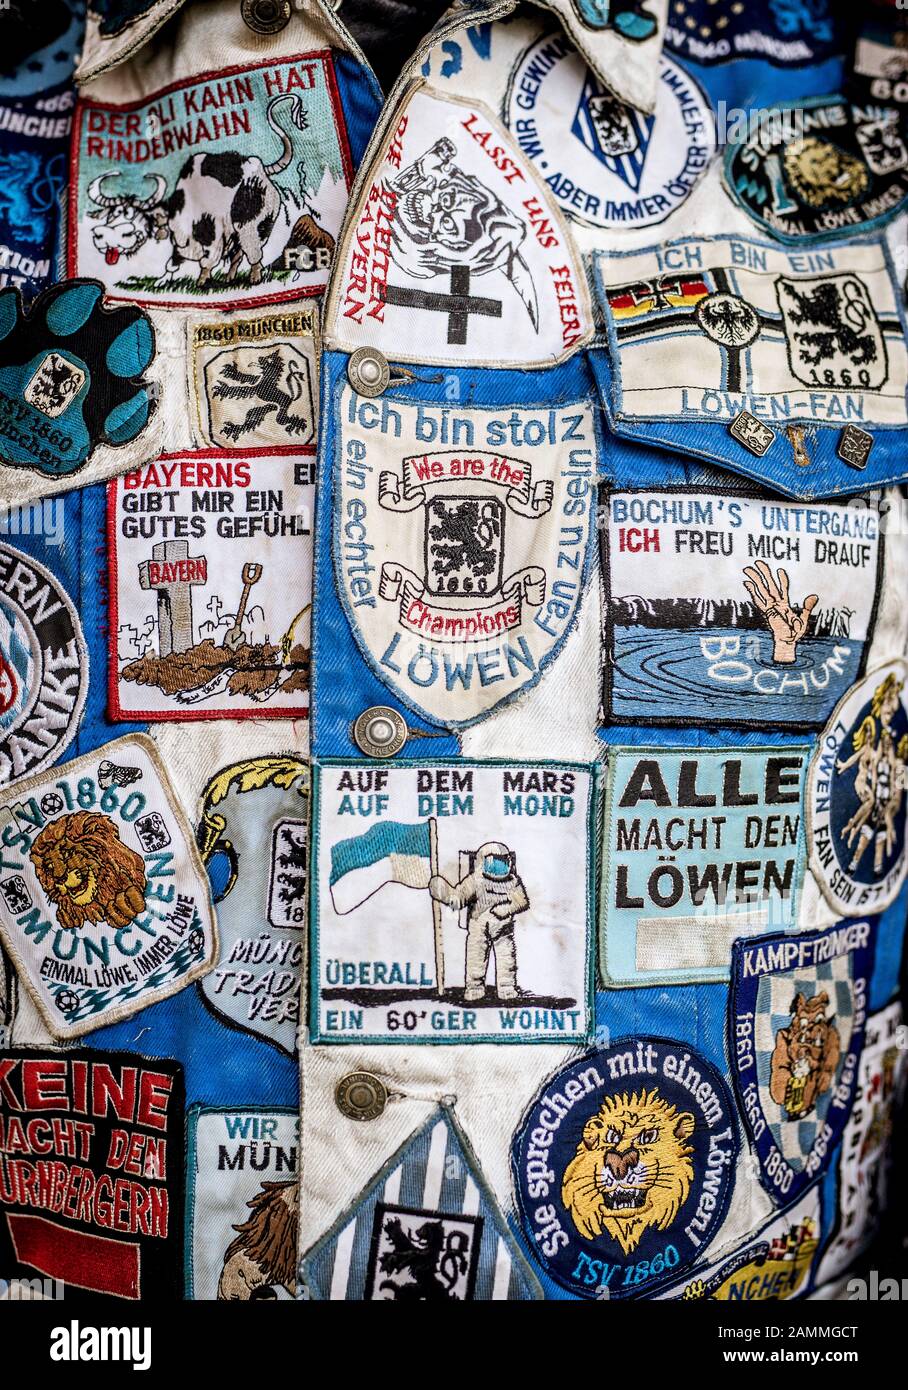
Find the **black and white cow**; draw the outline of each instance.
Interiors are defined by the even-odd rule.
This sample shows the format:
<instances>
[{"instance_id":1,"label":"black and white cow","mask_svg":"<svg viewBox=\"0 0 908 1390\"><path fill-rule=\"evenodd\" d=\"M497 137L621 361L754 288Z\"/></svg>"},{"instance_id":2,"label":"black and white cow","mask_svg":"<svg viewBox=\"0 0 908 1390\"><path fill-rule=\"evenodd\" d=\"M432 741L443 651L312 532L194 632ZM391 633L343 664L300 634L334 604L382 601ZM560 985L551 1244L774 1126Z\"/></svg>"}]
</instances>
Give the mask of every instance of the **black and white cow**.
<instances>
[{"instance_id":1,"label":"black and white cow","mask_svg":"<svg viewBox=\"0 0 908 1390\"><path fill-rule=\"evenodd\" d=\"M282 142L281 157L266 166L258 156L227 151L192 154L183 165L173 191L165 198L166 179L155 174L156 189L145 197L105 192L107 181L120 177L117 171L97 177L87 191L99 210L88 214L100 222L92 230L93 245L109 265L135 254L148 240L172 240L172 252L159 285L167 285L187 270L186 262L198 264L198 286L205 286L219 263L228 262L227 279L235 280L244 257L249 265L249 283L261 283L264 251L283 206L281 192L273 177L288 167L294 150L291 137L277 125L272 111L280 101L291 100L290 118L297 129L304 130L308 121L299 95L274 97L267 109L267 120Z\"/></svg>"}]
</instances>

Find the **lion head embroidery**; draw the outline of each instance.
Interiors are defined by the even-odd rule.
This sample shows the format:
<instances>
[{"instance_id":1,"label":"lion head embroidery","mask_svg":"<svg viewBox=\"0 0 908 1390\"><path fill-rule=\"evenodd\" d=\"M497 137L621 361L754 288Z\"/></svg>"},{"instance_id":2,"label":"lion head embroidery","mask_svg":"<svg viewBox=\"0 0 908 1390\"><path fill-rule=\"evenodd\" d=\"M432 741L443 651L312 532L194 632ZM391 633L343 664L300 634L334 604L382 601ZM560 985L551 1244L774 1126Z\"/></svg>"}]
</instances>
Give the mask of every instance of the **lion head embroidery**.
<instances>
[{"instance_id":1,"label":"lion head embroidery","mask_svg":"<svg viewBox=\"0 0 908 1390\"><path fill-rule=\"evenodd\" d=\"M251 1214L242 1224L232 1227L238 1234L226 1250L217 1293L218 1300L233 1301L273 1298L275 1286L283 1287L291 1296L295 1293L298 1222L296 1182L264 1182L261 1189L247 1204Z\"/></svg>"},{"instance_id":2,"label":"lion head embroidery","mask_svg":"<svg viewBox=\"0 0 908 1390\"><path fill-rule=\"evenodd\" d=\"M770 1068L770 1095L775 1102L784 1108L789 1119L801 1118L812 1111L819 1097L829 1089L833 1083L842 1045L835 1022L825 1017L830 998L823 992L808 1000L800 991L793 1000L791 1024L777 1032Z\"/></svg>"},{"instance_id":3,"label":"lion head embroidery","mask_svg":"<svg viewBox=\"0 0 908 1390\"><path fill-rule=\"evenodd\" d=\"M144 909L146 880L144 861L138 853L122 843L117 827L107 816L93 812L76 812L59 817L45 826L31 846L30 855L39 883L50 901L55 904L60 925L67 930L74 930L88 923L105 923L114 928L124 928Z\"/></svg>"},{"instance_id":4,"label":"lion head embroidery","mask_svg":"<svg viewBox=\"0 0 908 1390\"><path fill-rule=\"evenodd\" d=\"M791 188L809 207L820 208L831 205L849 205L864 194L869 186L869 178L866 168L860 160L828 141L811 136L795 140L786 147L783 159L786 178Z\"/></svg>"},{"instance_id":5,"label":"lion head embroidery","mask_svg":"<svg viewBox=\"0 0 908 1390\"><path fill-rule=\"evenodd\" d=\"M693 1114L678 1111L654 1090L605 1098L598 1112L587 1121L575 1155L564 1172L561 1196L580 1235L591 1240L604 1232L617 1241L626 1255L635 1249L650 1226L663 1231L671 1225L688 1195L693 1180L692 1149L686 1142L696 1127Z\"/></svg>"}]
</instances>

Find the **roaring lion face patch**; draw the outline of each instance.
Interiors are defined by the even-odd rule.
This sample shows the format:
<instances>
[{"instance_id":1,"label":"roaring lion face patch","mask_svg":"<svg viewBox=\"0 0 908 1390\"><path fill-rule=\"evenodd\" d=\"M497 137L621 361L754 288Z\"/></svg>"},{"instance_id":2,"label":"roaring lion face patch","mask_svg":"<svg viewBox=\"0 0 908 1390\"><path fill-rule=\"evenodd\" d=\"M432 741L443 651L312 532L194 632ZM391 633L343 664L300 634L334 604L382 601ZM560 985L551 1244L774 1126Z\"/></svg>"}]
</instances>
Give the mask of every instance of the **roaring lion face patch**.
<instances>
[{"instance_id":1,"label":"roaring lion face patch","mask_svg":"<svg viewBox=\"0 0 908 1390\"><path fill-rule=\"evenodd\" d=\"M121 842L117 826L105 815L93 812L73 812L47 824L30 847L30 857L40 884L56 907L60 925L72 931L89 923L105 923L116 928L126 927L144 908L146 880L144 862L140 855Z\"/></svg>"},{"instance_id":2,"label":"roaring lion face patch","mask_svg":"<svg viewBox=\"0 0 908 1390\"><path fill-rule=\"evenodd\" d=\"M575 1157L564 1172L562 1198L580 1235L590 1238L606 1233L619 1243L625 1255L635 1249L648 1226L664 1229L670 1225L687 1196L694 1176L687 1142L695 1124L693 1115L666 1103L656 1090L607 1097L597 1114L586 1123Z\"/></svg>"},{"instance_id":3,"label":"roaring lion face patch","mask_svg":"<svg viewBox=\"0 0 908 1390\"><path fill-rule=\"evenodd\" d=\"M720 1231L734 1184L739 1133L726 1081L711 1061L682 1042L632 1035L585 1054L551 1077L528 1109L514 1139L512 1165L517 1202L527 1243L550 1276L579 1297L616 1299L650 1297L659 1287L676 1283L685 1269L702 1260Z\"/></svg>"}]
</instances>

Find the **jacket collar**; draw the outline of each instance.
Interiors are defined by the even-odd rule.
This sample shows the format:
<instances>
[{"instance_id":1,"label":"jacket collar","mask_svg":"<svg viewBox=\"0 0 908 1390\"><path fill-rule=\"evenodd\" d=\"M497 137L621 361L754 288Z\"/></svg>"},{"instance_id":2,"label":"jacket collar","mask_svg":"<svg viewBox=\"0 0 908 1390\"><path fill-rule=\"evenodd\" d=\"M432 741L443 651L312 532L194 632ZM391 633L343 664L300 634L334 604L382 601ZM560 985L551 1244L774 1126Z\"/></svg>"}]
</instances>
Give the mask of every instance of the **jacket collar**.
<instances>
[{"instance_id":1,"label":"jacket collar","mask_svg":"<svg viewBox=\"0 0 908 1390\"><path fill-rule=\"evenodd\" d=\"M622 101L646 113L654 112L657 97L659 64L667 19L668 0L531 0L532 3L557 15L566 32L601 82Z\"/></svg>"},{"instance_id":2,"label":"jacket collar","mask_svg":"<svg viewBox=\"0 0 908 1390\"><path fill-rule=\"evenodd\" d=\"M529 0L533 4L554 14L599 80L621 100L649 114L655 108L659 62L667 16L668 0ZM186 4L205 4L213 0L97 0L90 5L84 50L76 75L81 84L116 66L140 50L166 22ZM517 0L457 0L440 25L459 19L463 27L519 9ZM343 27L343 1L338 5L329 0L291 0L293 9L320 16L329 32L333 31L338 47L355 48Z\"/></svg>"}]
</instances>

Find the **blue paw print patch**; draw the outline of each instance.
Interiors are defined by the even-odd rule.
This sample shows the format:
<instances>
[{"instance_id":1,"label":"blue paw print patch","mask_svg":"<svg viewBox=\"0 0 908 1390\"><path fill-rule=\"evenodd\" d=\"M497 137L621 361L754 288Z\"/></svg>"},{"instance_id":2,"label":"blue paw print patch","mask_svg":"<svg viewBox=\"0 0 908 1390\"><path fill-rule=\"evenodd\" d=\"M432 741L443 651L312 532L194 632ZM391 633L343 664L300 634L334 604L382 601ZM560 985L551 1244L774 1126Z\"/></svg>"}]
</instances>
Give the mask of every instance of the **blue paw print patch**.
<instances>
[{"instance_id":1,"label":"blue paw print patch","mask_svg":"<svg viewBox=\"0 0 908 1390\"><path fill-rule=\"evenodd\" d=\"M101 284L90 280L69 280L42 292L26 314L16 289L0 290L0 458L11 465L31 468L53 477L67 476L82 466L99 443L120 447L135 438L147 425L152 409L151 388L141 379L155 356L155 337L148 315L133 306L113 309L104 308Z\"/></svg>"}]
</instances>

